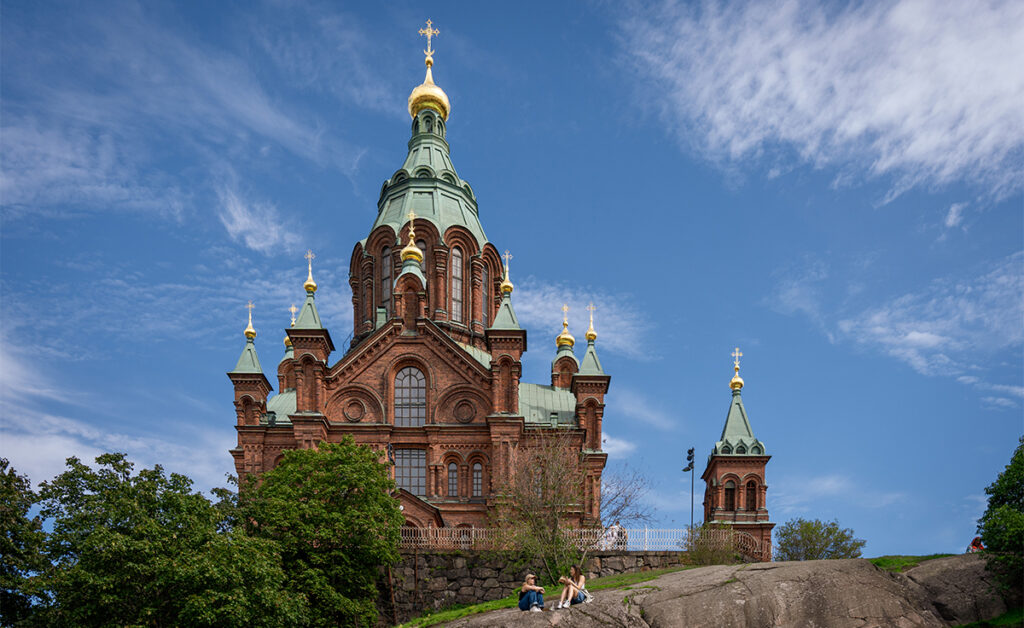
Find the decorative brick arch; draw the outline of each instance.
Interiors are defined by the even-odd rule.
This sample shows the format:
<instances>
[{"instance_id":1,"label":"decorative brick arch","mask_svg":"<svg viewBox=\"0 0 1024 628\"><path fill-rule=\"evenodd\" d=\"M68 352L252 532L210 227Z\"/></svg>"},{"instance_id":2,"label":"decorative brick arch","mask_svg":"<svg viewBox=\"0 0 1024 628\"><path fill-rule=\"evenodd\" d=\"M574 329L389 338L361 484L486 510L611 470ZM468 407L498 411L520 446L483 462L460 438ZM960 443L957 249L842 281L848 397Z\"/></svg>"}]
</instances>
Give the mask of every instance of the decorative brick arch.
<instances>
[{"instance_id":1,"label":"decorative brick arch","mask_svg":"<svg viewBox=\"0 0 1024 628\"><path fill-rule=\"evenodd\" d=\"M440 393L435 403L435 422L442 423L469 423L478 422L491 413L491 401L478 387L471 384L463 384L449 387Z\"/></svg>"},{"instance_id":2,"label":"decorative brick arch","mask_svg":"<svg viewBox=\"0 0 1024 628\"><path fill-rule=\"evenodd\" d=\"M491 464L489 456L484 452L480 450L474 450L467 455L466 460L469 471L468 478L469 490L467 493L470 498L478 498L485 497L491 493ZM475 480L474 473L476 464L479 464L481 473L479 496L474 490L474 484Z\"/></svg>"},{"instance_id":3,"label":"decorative brick arch","mask_svg":"<svg viewBox=\"0 0 1024 628\"><path fill-rule=\"evenodd\" d=\"M332 394L326 405L324 414L331 421L355 423L384 423L386 414L385 405L378 392L365 385L357 384L349 384Z\"/></svg>"},{"instance_id":4,"label":"decorative brick arch","mask_svg":"<svg viewBox=\"0 0 1024 628\"><path fill-rule=\"evenodd\" d=\"M412 367L418 369L424 377L425 411L424 424L431 424L435 422L434 408L435 404L433 398L436 393L433 383L437 381L435 371L421 356L413 354L403 354L393 359L386 370L385 389L385 403L387 423L395 425L395 380L399 372L406 367Z\"/></svg>"}]
</instances>

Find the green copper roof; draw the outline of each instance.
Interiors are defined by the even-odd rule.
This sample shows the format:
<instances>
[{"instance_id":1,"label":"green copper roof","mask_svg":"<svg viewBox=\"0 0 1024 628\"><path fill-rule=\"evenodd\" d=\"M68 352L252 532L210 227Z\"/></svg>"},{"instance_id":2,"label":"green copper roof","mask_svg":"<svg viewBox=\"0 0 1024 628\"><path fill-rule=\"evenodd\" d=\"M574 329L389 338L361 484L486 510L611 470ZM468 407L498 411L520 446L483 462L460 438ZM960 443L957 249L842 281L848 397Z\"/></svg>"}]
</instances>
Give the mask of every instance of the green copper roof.
<instances>
[{"instance_id":1,"label":"green copper roof","mask_svg":"<svg viewBox=\"0 0 1024 628\"><path fill-rule=\"evenodd\" d=\"M279 362L280 363L285 361L294 359L294 349L292 344L286 345L286 350L284 355Z\"/></svg>"},{"instance_id":2,"label":"green copper roof","mask_svg":"<svg viewBox=\"0 0 1024 628\"><path fill-rule=\"evenodd\" d=\"M245 346L234 369L230 372L235 374L254 373L263 373L255 348L253 339L247 338Z\"/></svg>"},{"instance_id":3,"label":"green copper roof","mask_svg":"<svg viewBox=\"0 0 1024 628\"><path fill-rule=\"evenodd\" d=\"M490 369L492 356L489 353L473 346L468 344L456 341L458 345L462 348L481 364L488 369Z\"/></svg>"},{"instance_id":4,"label":"green copper roof","mask_svg":"<svg viewBox=\"0 0 1024 628\"><path fill-rule=\"evenodd\" d=\"M510 293L503 293L502 300L497 313L490 328L497 330L520 330L521 328L514 310L511 303Z\"/></svg>"},{"instance_id":5,"label":"green copper roof","mask_svg":"<svg viewBox=\"0 0 1024 628\"><path fill-rule=\"evenodd\" d=\"M323 327L315 304L314 293L307 291L307 296L294 326L295 329L323 329Z\"/></svg>"},{"instance_id":6,"label":"green copper roof","mask_svg":"<svg viewBox=\"0 0 1024 628\"><path fill-rule=\"evenodd\" d=\"M450 226L459 225L465 227L476 239L481 250L487 239L479 219L476 199L469 184L458 176L450 159L445 126L436 113L424 109L416 117L405 163L383 186L378 204L378 216L373 226L390 225L397 234L408 221L409 212L414 210L417 220L426 220L435 225L442 237Z\"/></svg>"},{"instance_id":7,"label":"green copper roof","mask_svg":"<svg viewBox=\"0 0 1024 628\"><path fill-rule=\"evenodd\" d=\"M570 391L549 386L519 382L519 411L527 424L537 424L571 426L575 426L575 414L576 398Z\"/></svg>"},{"instance_id":8,"label":"green copper roof","mask_svg":"<svg viewBox=\"0 0 1024 628\"><path fill-rule=\"evenodd\" d=\"M594 340L589 340L587 348L580 367L579 373L583 375L603 375L604 373L596 352Z\"/></svg>"},{"instance_id":9,"label":"green copper roof","mask_svg":"<svg viewBox=\"0 0 1024 628\"><path fill-rule=\"evenodd\" d=\"M763 443L754 437L742 400L740 390L733 390L731 403L721 437L714 447L713 455L764 455L766 451Z\"/></svg>"},{"instance_id":10,"label":"green copper roof","mask_svg":"<svg viewBox=\"0 0 1024 628\"><path fill-rule=\"evenodd\" d=\"M421 285L425 288L427 286L427 282L426 278L423 274L419 262L411 258L405 260L399 274L398 275L395 280L396 286L400 277L406 274L410 274L416 277L421 281Z\"/></svg>"},{"instance_id":11,"label":"green copper roof","mask_svg":"<svg viewBox=\"0 0 1024 628\"><path fill-rule=\"evenodd\" d=\"M290 424L289 415L296 413L297 406L296 397L296 392L294 388L290 388L284 390L267 400L267 414L272 412L275 413L275 424Z\"/></svg>"},{"instance_id":12,"label":"green copper roof","mask_svg":"<svg viewBox=\"0 0 1024 628\"><path fill-rule=\"evenodd\" d=\"M577 367L577 372L579 369L579 362L575 355L572 347L568 345L559 345L556 354L552 362L552 370L556 361L563 357L570 357Z\"/></svg>"}]
</instances>

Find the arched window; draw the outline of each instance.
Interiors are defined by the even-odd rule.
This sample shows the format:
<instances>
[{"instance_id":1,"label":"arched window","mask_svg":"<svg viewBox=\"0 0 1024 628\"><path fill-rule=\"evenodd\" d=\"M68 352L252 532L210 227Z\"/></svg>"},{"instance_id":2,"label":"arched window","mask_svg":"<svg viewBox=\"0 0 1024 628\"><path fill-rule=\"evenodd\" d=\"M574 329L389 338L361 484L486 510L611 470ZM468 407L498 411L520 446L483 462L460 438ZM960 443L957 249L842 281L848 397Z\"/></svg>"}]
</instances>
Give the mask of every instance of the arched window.
<instances>
[{"instance_id":1,"label":"arched window","mask_svg":"<svg viewBox=\"0 0 1024 628\"><path fill-rule=\"evenodd\" d=\"M736 454L746 454L746 450L745 446L741 444L741 445L737 446L736 450Z\"/></svg>"},{"instance_id":2,"label":"arched window","mask_svg":"<svg viewBox=\"0 0 1024 628\"><path fill-rule=\"evenodd\" d=\"M422 373L415 367L405 367L399 371L395 379L395 425L399 427L419 427L425 424L426 411L425 396L425 379Z\"/></svg>"},{"instance_id":3,"label":"arched window","mask_svg":"<svg viewBox=\"0 0 1024 628\"><path fill-rule=\"evenodd\" d=\"M735 485L731 480L726 482L724 490L724 510L729 511L735 510Z\"/></svg>"},{"instance_id":4,"label":"arched window","mask_svg":"<svg viewBox=\"0 0 1024 628\"><path fill-rule=\"evenodd\" d=\"M456 462L451 462L448 466L448 497L458 497L458 468Z\"/></svg>"},{"instance_id":5,"label":"arched window","mask_svg":"<svg viewBox=\"0 0 1024 628\"><path fill-rule=\"evenodd\" d=\"M427 246L425 240L417 240L416 243L417 247L420 249L421 253L422 260L420 264L421 271L426 277L427 269Z\"/></svg>"},{"instance_id":6,"label":"arched window","mask_svg":"<svg viewBox=\"0 0 1024 628\"><path fill-rule=\"evenodd\" d=\"M753 481L749 481L746 486L746 503L745 508L749 511L757 510L757 499L756 495L757 491L756 483Z\"/></svg>"},{"instance_id":7,"label":"arched window","mask_svg":"<svg viewBox=\"0 0 1024 628\"><path fill-rule=\"evenodd\" d=\"M394 449L395 461L395 479L397 487L407 490L415 495L422 497L426 495L426 465L425 450L419 449Z\"/></svg>"},{"instance_id":8,"label":"arched window","mask_svg":"<svg viewBox=\"0 0 1024 628\"><path fill-rule=\"evenodd\" d=\"M722 454L731 454L732 452L732 448L728 445L724 445L721 450Z\"/></svg>"},{"instance_id":9,"label":"arched window","mask_svg":"<svg viewBox=\"0 0 1024 628\"><path fill-rule=\"evenodd\" d=\"M478 462L473 464L472 469L472 497L482 497L482 481L483 477L482 472L482 465Z\"/></svg>"},{"instance_id":10,"label":"arched window","mask_svg":"<svg viewBox=\"0 0 1024 628\"><path fill-rule=\"evenodd\" d=\"M390 318L391 312L391 297L393 288L391 279L393 263L391 257L391 248L385 247L382 252L381 267L381 282L382 304Z\"/></svg>"},{"instance_id":11,"label":"arched window","mask_svg":"<svg viewBox=\"0 0 1024 628\"><path fill-rule=\"evenodd\" d=\"M488 265L485 264L482 271L482 323L484 328L488 328L489 322L490 292Z\"/></svg>"},{"instance_id":12,"label":"arched window","mask_svg":"<svg viewBox=\"0 0 1024 628\"><path fill-rule=\"evenodd\" d=\"M462 323L463 319L462 305L463 307L463 285L462 252L460 248L456 247L452 249L451 260L451 301L452 305L451 320Z\"/></svg>"}]
</instances>

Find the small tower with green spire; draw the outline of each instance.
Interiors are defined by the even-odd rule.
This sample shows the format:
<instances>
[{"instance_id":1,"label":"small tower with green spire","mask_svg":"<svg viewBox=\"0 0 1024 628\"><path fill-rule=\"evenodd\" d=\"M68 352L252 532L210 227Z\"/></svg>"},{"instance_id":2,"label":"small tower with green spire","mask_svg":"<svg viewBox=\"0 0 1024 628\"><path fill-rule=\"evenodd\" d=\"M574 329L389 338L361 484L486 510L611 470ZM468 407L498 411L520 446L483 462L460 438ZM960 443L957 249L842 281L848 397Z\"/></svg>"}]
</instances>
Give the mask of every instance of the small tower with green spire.
<instances>
[{"instance_id":1,"label":"small tower with green spire","mask_svg":"<svg viewBox=\"0 0 1024 628\"><path fill-rule=\"evenodd\" d=\"M511 415L519 413L519 380L522 373L521 356L527 349L527 331L520 326L510 298L515 287L510 280L509 265L512 256L507 249L504 254L503 277L499 287L501 294L501 301L491 326L485 330L486 344L491 355L492 365L497 365L495 383L492 387L492 402L496 413Z\"/></svg>"},{"instance_id":2,"label":"small tower with green spire","mask_svg":"<svg viewBox=\"0 0 1024 628\"><path fill-rule=\"evenodd\" d=\"M254 341L257 334L252 323L252 309L256 306L250 301L247 306L248 310L248 324L243 332L246 342L234 369L227 374L234 387L235 397L234 403L236 410L238 426L258 424L261 416L265 412L268 394L273 390L262 370L257 354Z\"/></svg>"},{"instance_id":3,"label":"small tower with green spire","mask_svg":"<svg viewBox=\"0 0 1024 628\"><path fill-rule=\"evenodd\" d=\"M734 375L730 381L731 401L721 436L714 446L702 477L706 484L704 506L706 522L728 524L735 531L747 534L752 546L747 548L764 561L771 561L771 531L775 524L770 522L766 501L767 489L765 467L770 458L763 442L755 438L741 395L745 382L739 375L740 365L739 358L743 355L737 347L732 354L734 361Z\"/></svg>"},{"instance_id":4,"label":"small tower with green spire","mask_svg":"<svg viewBox=\"0 0 1024 628\"><path fill-rule=\"evenodd\" d=\"M334 348L329 332L322 324L315 302L315 294L318 288L312 274L312 261L315 257L311 250L306 253L308 275L303 287L307 295L294 325L286 331L291 342L295 364L295 385L298 412L313 413L320 413L325 401L317 392L321 387L320 383L325 376L328 366L328 359Z\"/></svg>"},{"instance_id":5,"label":"small tower with green spire","mask_svg":"<svg viewBox=\"0 0 1024 628\"><path fill-rule=\"evenodd\" d=\"M568 330L568 314L569 308L568 304L563 304L563 329L556 337L556 353L551 365L551 378L552 386L565 389L570 388L573 375L579 371L580 366L573 349L576 340Z\"/></svg>"},{"instance_id":6,"label":"small tower with green spire","mask_svg":"<svg viewBox=\"0 0 1024 628\"><path fill-rule=\"evenodd\" d=\"M605 407L604 400L610 384L610 376L604 372L596 352L596 344L597 334L594 328L593 316L595 308L592 302L587 308L590 315L589 326L585 334L587 346L579 371L572 375L570 389L576 399L576 412L580 419L580 428L585 431L585 449L595 453L588 458L588 478L595 478L599 487L600 472L604 465L607 455L602 452L602 424ZM594 517L599 517L599 513L593 513Z\"/></svg>"}]
</instances>

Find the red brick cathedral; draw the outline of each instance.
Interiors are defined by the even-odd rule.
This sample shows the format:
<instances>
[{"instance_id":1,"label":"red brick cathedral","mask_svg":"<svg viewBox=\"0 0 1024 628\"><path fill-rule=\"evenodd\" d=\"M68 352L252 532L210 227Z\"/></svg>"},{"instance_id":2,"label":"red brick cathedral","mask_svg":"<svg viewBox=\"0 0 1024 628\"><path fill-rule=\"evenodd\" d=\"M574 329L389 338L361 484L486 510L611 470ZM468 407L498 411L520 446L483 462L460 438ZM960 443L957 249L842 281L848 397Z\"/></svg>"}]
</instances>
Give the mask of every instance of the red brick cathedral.
<instances>
[{"instance_id":1,"label":"red brick cathedral","mask_svg":"<svg viewBox=\"0 0 1024 628\"><path fill-rule=\"evenodd\" d=\"M750 557L769 562L772 558L771 533L775 524L769 521L766 499L765 467L770 458L763 443L754 436L741 394L745 382L739 375L739 359L742 355L738 348L734 351L734 375L730 382L732 398L720 440L715 444L702 477L706 484L704 503L704 521L712 523L726 525L738 534L741 549Z\"/></svg>"},{"instance_id":2,"label":"red brick cathedral","mask_svg":"<svg viewBox=\"0 0 1024 628\"><path fill-rule=\"evenodd\" d=\"M550 385L520 382L522 354L527 350L527 333L516 320L508 264L484 233L474 189L454 170L447 137L450 103L444 91L433 82L430 37L438 33L427 24L426 79L410 94L411 136L405 161L381 187L375 220L366 237L355 243L349 267L353 314L353 338L340 357L318 313L310 253L303 306L287 331L284 356L277 365L278 393L273 396L256 354L251 315L242 356L229 376L234 386L238 444L232 453L239 476L272 468L286 449L315 447L321 441L334 442L347 435L376 448L392 462L407 525L422 527L484 526L502 485L510 479L517 452L535 445L544 434L558 430L583 461L584 501L568 518L580 525L599 521L601 478L607 456L602 450L602 420L610 377L604 373L596 353L592 316L582 360L577 359L566 322L556 340Z\"/></svg>"}]
</instances>

